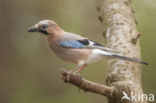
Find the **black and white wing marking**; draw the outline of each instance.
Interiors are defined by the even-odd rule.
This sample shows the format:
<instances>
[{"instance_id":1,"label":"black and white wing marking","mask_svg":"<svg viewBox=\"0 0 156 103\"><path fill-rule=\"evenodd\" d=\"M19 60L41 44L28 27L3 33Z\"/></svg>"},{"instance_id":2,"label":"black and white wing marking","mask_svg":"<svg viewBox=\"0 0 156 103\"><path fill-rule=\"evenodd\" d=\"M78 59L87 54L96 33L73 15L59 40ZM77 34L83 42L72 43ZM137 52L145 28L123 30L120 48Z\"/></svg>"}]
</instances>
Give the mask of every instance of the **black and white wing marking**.
<instances>
[{"instance_id":1,"label":"black and white wing marking","mask_svg":"<svg viewBox=\"0 0 156 103\"><path fill-rule=\"evenodd\" d=\"M91 40L85 39L81 40L78 40L79 42L87 46L102 46L103 48L103 45Z\"/></svg>"},{"instance_id":2,"label":"black and white wing marking","mask_svg":"<svg viewBox=\"0 0 156 103\"><path fill-rule=\"evenodd\" d=\"M111 49L106 47L103 45L94 41L86 39L82 39L84 40L77 40L84 45L83 48L97 49L98 49L110 52L115 53L117 53L117 51Z\"/></svg>"}]
</instances>

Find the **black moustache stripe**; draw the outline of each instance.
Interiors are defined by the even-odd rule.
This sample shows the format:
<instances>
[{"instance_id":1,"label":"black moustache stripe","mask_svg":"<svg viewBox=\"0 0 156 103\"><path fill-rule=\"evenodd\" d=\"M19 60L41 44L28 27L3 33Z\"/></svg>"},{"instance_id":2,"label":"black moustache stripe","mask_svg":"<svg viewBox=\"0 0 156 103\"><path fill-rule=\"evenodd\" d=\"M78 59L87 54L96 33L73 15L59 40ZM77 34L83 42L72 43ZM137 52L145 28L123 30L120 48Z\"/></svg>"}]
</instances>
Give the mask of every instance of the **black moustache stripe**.
<instances>
[{"instance_id":1,"label":"black moustache stripe","mask_svg":"<svg viewBox=\"0 0 156 103\"><path fill-rule=\"evenodd\" d=\"M48 32L43 30L39 30L39 32L44 34L47 35L48 35Z\"/></svg>"}]
</instances>

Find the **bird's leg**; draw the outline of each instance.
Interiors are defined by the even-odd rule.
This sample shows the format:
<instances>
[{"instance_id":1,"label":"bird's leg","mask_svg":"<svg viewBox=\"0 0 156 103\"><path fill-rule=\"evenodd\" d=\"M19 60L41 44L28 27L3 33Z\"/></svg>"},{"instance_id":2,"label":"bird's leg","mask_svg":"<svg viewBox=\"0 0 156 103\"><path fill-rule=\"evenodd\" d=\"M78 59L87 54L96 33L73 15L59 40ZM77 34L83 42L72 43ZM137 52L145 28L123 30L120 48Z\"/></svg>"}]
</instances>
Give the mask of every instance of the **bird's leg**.
<instances>
[{"instance_id":1,"label":"bird's leg","mask_svg":"<svg viewBox=\"0 0 156 103\"><path fill-rule=\"evenodd\" d=\"M80 65L76 65L74 68L69 71L69 73L72 73L81 67Z\"/></svg>"},{"instance_id":2,"label":"bird's leg","mask_svg":"<svg viewBox=\"0 0 156 103\"><path fill-rule=\"evenodd\" d=\"M77 65L72 69L68 71L68 73L73 74L74 74L74 70L75 71L81 67L83 65L78 65L80 64ZM69 75L67 75L66 80L69 81L70 79ZM64 78L63 77L63 79L64 79Z\"/></svg>"},{"instance_id":3,"label":"bird's leg","mask_svg":"<svg viewBox=\"0 0 156 103\"><path fill-rule=\"evenodd\" d=\"M80 65L79 63L77 66L69 71L67 72L74 75L76 75L83 69L88 65L86 64L81 65L83 64ZM64 80L65 80L65 78L68 83L70 79L70 75L69 74L65 76L67 77L61 78ZM82 78L80 77L82 76L78 75L79 78Z\"/></svg>"},{"instance_id":4,"label":"bird's leg","mask_svg":"<svg viewBox=\"0 0 156 103\"><path fill-rule=\"evenodd\" d=\"M73 73L73 74L77 74L87 66L87 64L83 64L83 65L79 67L81 68L79 68L74 72Z\"/></svg>"}]
</instances>

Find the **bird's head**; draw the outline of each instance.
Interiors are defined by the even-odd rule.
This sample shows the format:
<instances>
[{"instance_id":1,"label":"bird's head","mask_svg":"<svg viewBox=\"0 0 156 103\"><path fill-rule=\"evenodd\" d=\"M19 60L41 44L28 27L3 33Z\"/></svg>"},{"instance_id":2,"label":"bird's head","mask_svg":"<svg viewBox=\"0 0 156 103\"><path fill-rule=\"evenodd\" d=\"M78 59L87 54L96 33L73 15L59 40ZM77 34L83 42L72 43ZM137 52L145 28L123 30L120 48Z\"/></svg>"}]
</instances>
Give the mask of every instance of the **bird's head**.
<instances>
[{"instance_id":1,"label":"bird's head","mask_svg":"<svg viewBox=\"0 0 156 103\"><path fill-rule=\"evenodd\" d=\"M39 32L46 35L58 33L57 32L63 31L62 30L57 24L57 23L51 20L43 20L41 21L40 21L36 24L33 26L28 28L27 31L30 32Z\"/></svg>"}]
</instances>

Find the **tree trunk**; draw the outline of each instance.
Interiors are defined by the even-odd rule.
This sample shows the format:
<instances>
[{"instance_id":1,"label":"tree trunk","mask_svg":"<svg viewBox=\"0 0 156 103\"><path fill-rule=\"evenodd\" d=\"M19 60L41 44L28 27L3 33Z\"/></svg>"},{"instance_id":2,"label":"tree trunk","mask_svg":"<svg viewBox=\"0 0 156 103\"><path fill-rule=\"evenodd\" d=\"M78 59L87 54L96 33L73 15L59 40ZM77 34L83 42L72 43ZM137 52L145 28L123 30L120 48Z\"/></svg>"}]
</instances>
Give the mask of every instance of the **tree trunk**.
<instances>
[{"instance_id":1,"label":"tree trunk","mask_svg":"<svg viewBox=\"0 0 156 103\"><path fill-rule=\"evenodd\" d=\"M140 49L139 42L138 38L140 35L136 29L136 25L137 23L134 14L133 8L132 8L130 0L99 0L98 2L98 6L97 8L100 13L99 19L103 25L104 29L104 36L106 40L107 44L108 47L113 49L125 56L131 57L140 58ZM132 91L135 95L139 94L143 94L142 86L141 81L141 65L136 63L128 62L120 60L116 60L112 59L114 60L109 60L107 66L107 79L106 81L108 86L115 87L116 92L113 94L113 98L108 98L109 103L121 103L121 99L123 96L123 92L127 94L130 98L132 95ZM124 101L123 99L123 103L147 103L144 101L130 101L125 99ZM136 95L136 99L138 100L138 98Z\"/></svg>"}]
</instances>

